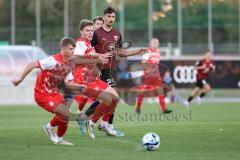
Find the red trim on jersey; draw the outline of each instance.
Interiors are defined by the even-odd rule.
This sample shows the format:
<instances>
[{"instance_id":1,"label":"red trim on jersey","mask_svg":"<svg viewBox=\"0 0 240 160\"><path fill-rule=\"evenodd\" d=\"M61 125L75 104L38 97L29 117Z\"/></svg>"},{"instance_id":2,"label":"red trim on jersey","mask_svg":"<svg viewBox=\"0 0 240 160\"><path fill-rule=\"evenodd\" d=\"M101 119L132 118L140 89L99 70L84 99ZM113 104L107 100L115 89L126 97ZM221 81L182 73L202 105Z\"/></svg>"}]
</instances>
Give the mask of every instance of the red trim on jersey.
<instances>
[{"instance_id":1,"label":"red trim on jersey","mask_svg":"<svg viewBox=\"0 0 240 160\"><path fill-rule=\"evenodd\" d=\"M39 60L37 60L38 67L39 67L42 72L42 68L40 64Z\"/></svg>"},{"instance_id":2,"label":"red trim on jersey","mask_svg":"<svg viewBox=\"0 0 240 160\"><path fill-rule=\"evenodd\" d=\"M35 92L39 92L46 95L51 95L58 94L59 89L58 87L71 70L70 66L66 63L65 64L62 56L61 53L59 53L53 56L53 57L57 62L57 63L53 69L49 70L41 70L37 78L35 86Z\"/></svg>"}]
</instances>

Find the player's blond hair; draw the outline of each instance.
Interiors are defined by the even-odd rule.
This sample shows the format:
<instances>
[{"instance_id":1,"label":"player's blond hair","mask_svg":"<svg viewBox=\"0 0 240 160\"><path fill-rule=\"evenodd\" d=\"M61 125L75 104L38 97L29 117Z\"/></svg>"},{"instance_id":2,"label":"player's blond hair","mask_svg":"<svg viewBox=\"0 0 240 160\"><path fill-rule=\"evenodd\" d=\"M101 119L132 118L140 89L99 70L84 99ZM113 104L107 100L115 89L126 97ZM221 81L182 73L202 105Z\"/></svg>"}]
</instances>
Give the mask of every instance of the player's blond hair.
<instances>
[{"instance_id":1,"label":"player's blond hair","mask_svg":"<svg viewBox=\"0 0 240 160\"><path fill-rule=\"evenodd\" d=\"M93 26L93 21L86 19L84 19L80 21L79 25L79 29L82 30L85 28L83 27L89 26Z\"/></svg>"}]
</instances>

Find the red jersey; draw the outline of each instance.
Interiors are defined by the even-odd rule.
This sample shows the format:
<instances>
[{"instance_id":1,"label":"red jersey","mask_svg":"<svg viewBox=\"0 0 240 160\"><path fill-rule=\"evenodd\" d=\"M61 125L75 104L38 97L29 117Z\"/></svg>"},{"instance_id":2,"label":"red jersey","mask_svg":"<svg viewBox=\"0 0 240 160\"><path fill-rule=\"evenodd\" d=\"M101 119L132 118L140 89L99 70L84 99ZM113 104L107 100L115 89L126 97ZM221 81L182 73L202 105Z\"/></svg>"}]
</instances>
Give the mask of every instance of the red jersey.
<instances>
[{"instance_id":1,"label":"red jersey","mask_svg":"<svg viewBox=\"0 0 240 160\"><path fill-rule=\"evenodd\" d=\"M143 55L142 59L143 67L145 74L143 76L143 83L146 85L152 85L161 86L162 84L162 79L159 70L159 66L158 66L160 58L160 54L159 50L154 50L156 49L149 48L147 52L144 54Z\"/></svg>"},{"instance_id":2,"label":"red jersey","mask_svg":"<svg viewBox=\"0 0 240 160\"><path fill-rule=\"evenodd\" d=\"M160 58L160 51L157 49L155 49L149 48L145 54L143 54L142 61L143 63L154 64L159 64Z\"/></svg>"},{"instance_id":3,"label":"red jersey","mask_svg":"<svg viewBox=\"0 0 240 160\"><path fill-rule=\"evenodd\" d=\"M88 64L83 66L78 66L74 71L74 81L77 83L87 83L92 82L99 78L99 74L95 72L98 70L96 64ZM95 50L93 46L92 48L91 42L81 38L79 39L78 39L76 43L76 47L74 53L74 55L83 56L83 57L94 58L88 54L90 53L93 52L95 52Z\"/></svg>"},{"instance_id":4,"label":"red jersey","mask_svg":"<svg viewBox=\"0 0 240 160\"><path fill-rule=\"evenodd\" d=\"M57 94L59 89L58 88L58 87L64 79L70 72L71 74L71 69L67 62L64 62L63 58L61 54L62 53L59 53L55 55L44 59L42 60L38 60L39 68L40 66L41 71L37 78L37 80L35 86L35 91L38 92L48 95L50 95Z\"/></svg>"},{"instance_id":5,"label":"red jersey","mask_svg":"<svg viewBox=\"0 0 240 160\"><path fill-rule=\"evenodd\" d=\"M107 52L115 51L116 52L116 48L121 42L121 35L117 30L113 29L112 30L108 32L106 31L101 27L95 31L93 36L92 43L92 44L95 48L97 53L103 54ZM105 64L104 64L102 69L112 68L116 69L116 55L117 53L114 53L113 57L109 58L109 63Z\"/></svg>"},{"instance_id":6,"label":"red jersey","mask_svg":"<svg viewBox=\"0 0 240 160\"><path fill-rule=\"evenodd\" d=\"M197 79L198 79L202 80L207 78L210 71L211 72L213 70L214 66L214 64L212 60L207 61L206 59L201 59L203 60L197 61L195 65L198 66L205 66L204 69L201 69L197 70Z\"/></svg>"}]
</instances>

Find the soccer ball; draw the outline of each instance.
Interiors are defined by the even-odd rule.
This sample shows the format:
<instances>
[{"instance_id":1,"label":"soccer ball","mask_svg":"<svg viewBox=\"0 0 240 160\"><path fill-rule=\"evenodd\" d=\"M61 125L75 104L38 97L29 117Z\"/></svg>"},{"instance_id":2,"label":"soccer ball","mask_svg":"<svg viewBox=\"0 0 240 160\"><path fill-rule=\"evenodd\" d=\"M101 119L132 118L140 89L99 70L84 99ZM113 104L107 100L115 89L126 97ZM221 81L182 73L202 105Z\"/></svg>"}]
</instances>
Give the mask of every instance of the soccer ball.
<instances>
[{"instance_id":1,"label":"soccer ball","mask_svg":"<svg viewBox=\"0 0 240 160\"><path fill-rule=\"evenodd\" d=\"M157 134L153 132L148 132L150 133L145 134L142 139L142 145L145 149L150 151L155 150L158 148L159 148L160 144L160 138Z\"/></svg>"}]
</instances>

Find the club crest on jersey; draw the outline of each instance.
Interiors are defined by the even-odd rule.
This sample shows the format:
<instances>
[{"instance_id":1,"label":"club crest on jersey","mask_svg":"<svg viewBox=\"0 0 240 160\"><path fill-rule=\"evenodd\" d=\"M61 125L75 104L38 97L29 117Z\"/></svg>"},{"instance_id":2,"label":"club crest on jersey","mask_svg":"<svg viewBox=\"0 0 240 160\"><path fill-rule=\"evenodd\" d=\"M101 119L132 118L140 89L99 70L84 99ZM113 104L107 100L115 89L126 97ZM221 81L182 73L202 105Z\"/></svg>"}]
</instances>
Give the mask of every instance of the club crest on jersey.
<instances>
[{"instance_id":1,"label":"club crest on jersey","mask_svg":"<svg viewBox=\"0 0 240 160\"><path fill-rule=\"evenodd\" d=\"M95 91L99 91L99 88L97 87L94 88Z\"/></svg>"},{"instance_id":2,"label":"club crest on jersey","mask_svg":"<svg viewBox=\"0 0 240 160\"><path fill-rule=\"evenodd\" d=\"M117 41L118 41L118 36L114 36L114 40Z\"/></svg>"},{"instance_id":3,"label":"club crest on jersey","mask_svg":"<svg viewBox=\"0 0 240 160\"><path fill-rule=\"evenodd\" d=\"M54 102L52 101L50 101L49 104L50 107L53 107L54 106Z\"/></svg>"}]
</instances>

